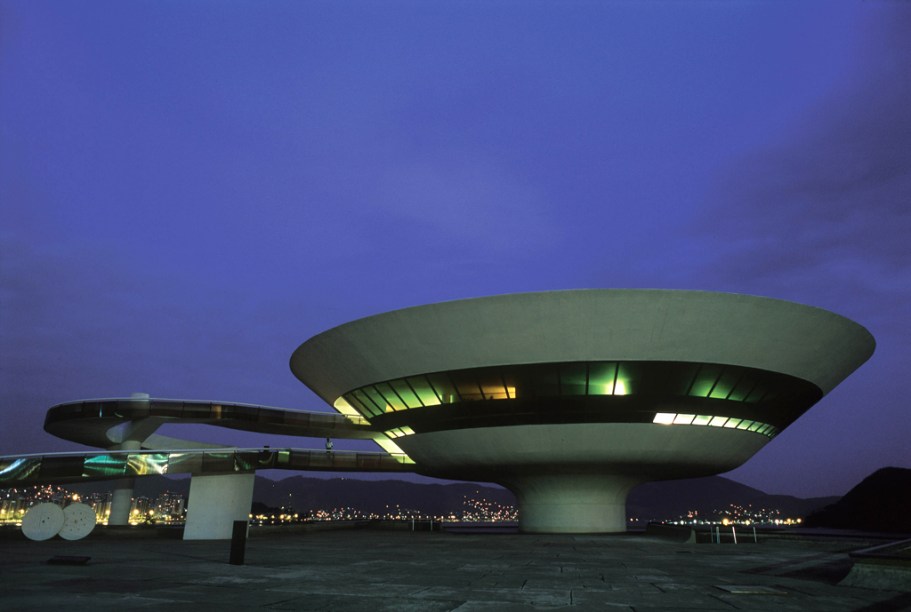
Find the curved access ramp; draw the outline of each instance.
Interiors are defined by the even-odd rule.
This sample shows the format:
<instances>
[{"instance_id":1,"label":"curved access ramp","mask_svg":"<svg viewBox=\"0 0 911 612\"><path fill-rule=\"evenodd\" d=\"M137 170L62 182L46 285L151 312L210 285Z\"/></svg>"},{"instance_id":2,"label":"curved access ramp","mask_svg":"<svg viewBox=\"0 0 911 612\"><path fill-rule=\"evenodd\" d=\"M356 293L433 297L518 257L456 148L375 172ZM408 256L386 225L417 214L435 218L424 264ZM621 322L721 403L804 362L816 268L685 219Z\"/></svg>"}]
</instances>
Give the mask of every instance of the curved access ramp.
<instances>
[{"instance_id":1,"label":"curved access ramp","mask_svg":"<svg viewBox=\"0 0 911 612\"><path fill-rule=\"evenodd\" d=\"M412 472L415 464L389 438L355 413L305 412L248 404L151 398L143 393L127 398L85 400L56 405L47 411L45 431L63 439L110 450L13 456L0 456L0 486L111 480L113 487L109 525L127 525L135 476L191 474L190 497L183 539L230 539L234 521L247 519L252 500L255 471L265 469L364 472ZM284 448L239 448L177 439L155 433L163 424L207 424L245 431L312 437L372 439L387 452L362 452Z\"/></svg>"},{"instance_id":2,"label":"curved access ramp","mask_svg":"<svg viewBox=\"0 0 911 612\"><path fill-rule=\"evenodd\" d=\"M161 399L144 397L82 400L60 404L48 409L44 426L45 431L59 438L99 448L111 448L132 440L146 449L218 448L222 446L162 436L154 433L161 425L176 423L213 425L237 430L295 436L382 440L385 436L371 427L366 419L359 416L322 412L307 412L249 404L191 400Z\"/></svg>"},{"instance_id":3,"label":"curved access ramp","mask_svg":"<svg viewBox=\"0 0 911 612\"><path fill-rule=\"evenodd\" d=\"M269 447L263 448L238 448L137 451L126 450L15 456L0 456L0 487L54 483L59 484L110 479L114 484L109 521L113 525L128 525L134 477L184 473L191 475L188 510L183 535L183 539L230 539L235 521L246 520L252 503L255 471L261 469L378 472L409 472L414 470L414 464L407 456L378 452L333 451Z\"/></svg>"},{"instance_id":4,"label":"curved access ramp","mask_svg":"<svg viewBox=\"0 0 911 612\"><path fill-rule=\"evenodd\" d=\"M330 451L289 448L223 448L219 449L188 449L164 451L105 451L78 453L54 453L13 456L0 456L0 487L50 483L61 484L87 481L119 479L141 476L189 473L195 476L247 473L263 469L376 472L414 472L414 464L404 455L397 455L381 452Z\"/></svg>"}]
</instances>

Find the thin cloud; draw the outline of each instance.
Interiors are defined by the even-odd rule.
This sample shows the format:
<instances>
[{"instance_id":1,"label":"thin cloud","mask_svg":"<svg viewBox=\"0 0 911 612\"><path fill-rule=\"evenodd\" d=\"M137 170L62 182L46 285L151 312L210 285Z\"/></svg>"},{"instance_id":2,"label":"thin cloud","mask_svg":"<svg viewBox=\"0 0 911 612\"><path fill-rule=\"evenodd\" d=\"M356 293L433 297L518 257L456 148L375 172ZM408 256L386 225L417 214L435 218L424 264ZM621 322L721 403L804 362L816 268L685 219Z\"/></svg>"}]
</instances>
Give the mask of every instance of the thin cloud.
<instances>
[{"instance_id":1,"label":"thin cloud","mask_svg":"<svg viewBox=\"0 0 911 612\"><path fill-rule=\"evenodd\" d=\"M911 63L911 13L905 11L895 20L882 24L876 36L871 32L864 60L857 63L865 69L849 80L850 88L832 93L789 134L774 145L739 161L722 183L718 197L725 209L712 211L721 222L711 227L714 234L726 236L725 255L719 261L719 271L730 277L782 278L810 273L828 278L837 276L842 287L859 286L872 290L907 293L909 284L889 282L911 272L911 249L906 248L911 229L911 85L906 69Z\"/></svg>"},{"instance_id":2,"label":"thin cloud","mask_svg":"<svg viewBox=\"0 0 911 612\"><path fill-rule=\"evenodd\" d=\"M400 218L411 227L422 228L438 236L452 236L495 252L532 247L537 248L558 240L560 234L546 199L536 191L532 182L519 179L490 160L477 158L470 160L405 161L388 168L378 186L378 204L386 211Z\"/></svg>"}]
</instances>

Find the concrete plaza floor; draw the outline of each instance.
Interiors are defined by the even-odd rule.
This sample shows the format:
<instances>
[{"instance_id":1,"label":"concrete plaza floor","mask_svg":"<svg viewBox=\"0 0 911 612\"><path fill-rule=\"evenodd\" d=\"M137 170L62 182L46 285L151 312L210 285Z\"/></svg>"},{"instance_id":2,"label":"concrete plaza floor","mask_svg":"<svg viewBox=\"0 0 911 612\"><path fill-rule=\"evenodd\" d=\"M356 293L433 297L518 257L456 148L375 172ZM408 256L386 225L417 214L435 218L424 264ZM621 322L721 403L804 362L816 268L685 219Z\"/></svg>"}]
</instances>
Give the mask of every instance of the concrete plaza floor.
<instances>
[{"instance_id":1,"label":"concrete plaza floor","mask_svg":"<svg viewBox=\"0 0 911 612\"><path fill-rule=\"evenodd\" d=\"M787 611L894 610L911 609L911 593L837 586L852 564L846 552L869 544L861 541L768 539L755 544L681 544L642 535L600 536L543 536L508 534L465 534L347 529L341 530L256 533L247 541L245 565L228 565L230 542L128 537L94 537L74 542L59 540L29 542L19 535L0 538L0 610L126 610L139 608L177 610L367 610L451 610L596 609L650 611L669 610L766 610ZM57 555L91 556L87 565L51 565L46 562Z\"/></svg>"}]
</instances>

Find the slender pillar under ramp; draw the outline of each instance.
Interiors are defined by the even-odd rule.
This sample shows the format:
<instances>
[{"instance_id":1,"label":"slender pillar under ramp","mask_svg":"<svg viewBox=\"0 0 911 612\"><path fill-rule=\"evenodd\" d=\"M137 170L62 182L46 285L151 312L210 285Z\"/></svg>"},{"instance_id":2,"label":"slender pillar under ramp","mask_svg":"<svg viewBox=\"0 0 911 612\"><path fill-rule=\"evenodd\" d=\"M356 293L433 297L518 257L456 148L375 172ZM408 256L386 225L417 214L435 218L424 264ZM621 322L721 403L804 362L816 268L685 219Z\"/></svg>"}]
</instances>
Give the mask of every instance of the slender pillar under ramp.
<instances>
[{"instance_id":1,"label":"slender pillar under ramp","mask_svg":"<svg viewBox=\"0 0 911 612\"><path fill-rule=\"evenodd\" d=\"M190 485L187 514L183 537L184 540L231 540L234 521L248 520L252 504L255 473L250 473L220 475L192 476Z\"/></svg>"},{"instance_id":2,"label":"slender pillar under ramp","mask_svg":"<svg viewBox=\"0 0 911 612\"><path fill-rule=\"evenodd\" d=\"M587 474L563 474L530 475L512 479L504 484L516 494L519 506L519 530L526 533L598 533L625 532L627 527L626 506L627 493L642 480L634 477Z\"/></svg>"},{"instance_id":3,"label":"slender pillar under ramp","mask_svg":"<svg viewBox=\"0 0 911 612\"><path fill-rule=\"evenodd\" d=\"M135 478L125 478L115 481L113 488L110 514L108 518L108 525L128 525L130 512L132 505L132 498L135 482ZM141 442L138 440L131 439L124 441L113 448L119 450L137 450L141 448Z\"/></svg>"},{"instance_id":4,"label":"slender pillar under ramp","mask_svg":"<svg viewBox=\"0 0 911 612\"><path fill-rule=\"evenodd\" d=\"M110 514L108 518L108 525L128 525L130 512L132 504L132 497L135 480L134 478L127 478L115 481L113 487Z\"/></svg>"}]
</instances>

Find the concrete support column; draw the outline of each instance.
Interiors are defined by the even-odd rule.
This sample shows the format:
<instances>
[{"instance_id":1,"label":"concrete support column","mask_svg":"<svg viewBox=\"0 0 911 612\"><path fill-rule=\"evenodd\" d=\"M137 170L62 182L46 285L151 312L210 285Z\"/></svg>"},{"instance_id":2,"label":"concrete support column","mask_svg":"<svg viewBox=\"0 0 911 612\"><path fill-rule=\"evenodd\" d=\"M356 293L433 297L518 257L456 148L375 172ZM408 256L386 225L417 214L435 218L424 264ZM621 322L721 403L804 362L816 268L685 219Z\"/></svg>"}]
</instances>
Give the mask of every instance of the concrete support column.
<instances>
[{"instance_id":1,"label":"concrete support column","mask_svg":"<svg viewBox=\"0 0 911 612\"><path fill-rule=\"evenodd\" d=\"M528 533L605 533L626 531L626 498L629 491L643 480L634 477L571 473L567 474L533 474L518 476L502 483L516 494L519 505L519 530Z\"/></svg>"},{"instance_id":2,"label":"concrete support column","mask_svg":"<svg viewBox=\"0 0 911 612\"><path fill-rule=\"evenodd\" d=\"M117 480L113 484L113 489L110 514L108 520L108 525L128 525L132 501L133 491L135 483L135 478L125 478ZM136 450L141 448L141 442L137 440L126 440L115 448L118 450Z\"/></svg>"},{"instance_id":3,"label":"concrete support column","mask_svg":"<svg viewBox=\"0 0 911 612\"><path fill-rule=\"evenodd\" d=\"M186 520L183 537L184 540L206 540L231 539L233 522L237 520L248 520L253 498L254 473L201 476L193 475L191 479Z\"/></svg>"},{"instance_id":4,"label":"concrete support column","mask_svg":"<svg viewBox=\"0 0 911 612\"><path fill-rule=\"evenodd\" d=\"M114 481L110 512L108 519L108 525L128 525L135 479L133 478L127 478Z\"/></svg>"}]
</instances>

